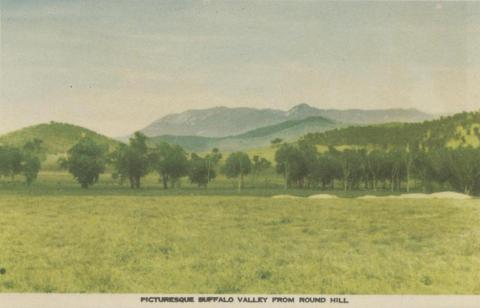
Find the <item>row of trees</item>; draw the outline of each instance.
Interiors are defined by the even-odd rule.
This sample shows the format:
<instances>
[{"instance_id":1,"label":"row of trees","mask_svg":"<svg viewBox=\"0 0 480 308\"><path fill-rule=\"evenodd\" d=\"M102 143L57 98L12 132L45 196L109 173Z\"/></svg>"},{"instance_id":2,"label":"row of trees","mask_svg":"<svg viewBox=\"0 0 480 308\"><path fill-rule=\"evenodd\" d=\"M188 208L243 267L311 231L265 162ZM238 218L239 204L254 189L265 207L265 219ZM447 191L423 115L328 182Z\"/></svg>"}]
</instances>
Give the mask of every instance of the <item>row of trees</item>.
<instances>
[{"instance_id":1,"label":"row of trees","mask_svg":"<svg viewBox=\"0 0 480 308\"><path fill-rule=\"evenodd\" d=\"M404 146L378 147L372 150L350 148L342 151L332 147L320 154L314 144L304 141L293 144L284 143L280 140L272 144L276 148L275 159L277 172L283 176L285 188L297 187L302 188L342 189L346 191L358 189L376 190L383 189L394 191L417 189L421 187L424 191L431 191L436 188L451 189L469 194L480 194L480 149L467 146L455 148L423 148L417 144ZM258 156L251 158L244 152L231 153L220 167L222 155L217 148L203 156L193 153L188 154L181 146L164 143L154 146L150 145L146 136L137 132L127 144L121 144L111 153L106 146L98 144L89 138L83 138L69 150L65 158L60 159L60 165L71 173L84 189L96 183L109 164L113 170L113 176L122 182L128 181L132 189L140 189L142 178L151 172L157 172L164 188L179 186L181 177L188 177L190 181L201 187L207 187L210 182L216 178L218 172L222 172L229 178L238 178L238 189L243 189L245 176L250 174L254 180L256 175L265 170L271 168L271 162ZM35 139L18 148L9 146L0 146L0 176L13 178L22 173L28 186L35 180L45 156L41 140Z\"/></svg>"},{"instance_id":2,"label":"row of trees","mask_svg":"<svg viewBox=\"0 0 480 308\"><path fill-rule=\"evenodd\" d=\"M335 182L340 183L344 191L362 188L375 191L381 188L396 191L404 190L409 192L413 186L420 184L424 191L431 191L436 186L443 188L448 188L468 194L480 193L480 149L471 147L460 147L453 149L444 147L433 150L422 149L418 146L399 146L388 149L376 149L369 151L365 149L348 149L340 151L331 146L325 153L319 153L314 145L301 141L298 145L284 144L280 145L275 156L277 172L283 175L285 182L285 187L318 187L335 189Z\"/></svg>"},{"instance_id":3,"label":"row of trees","mask_svg":"<svg viewBox=\"0 0 480 308\"><path fill-rule=\"evenodd\" d=\"M0 145L0 177L9 177L13 179L18 175L24 175L26 184L29 185L36 179L41 167L41 162L44 157L44 152L42 146L42 141L38 139L33 140L25 143L23 147L4 146Z\"/></svg>"},{"instance_id":4,"label":"row of trees","mask_svg":"<svg viewBox=\"0 0 480 308\"><path fill-rule=\"evenodd\" d=\"M180 178L187 176L191 182L201 187L207 187L208 183L216 177L222 155L216 148L203 157L195 153L187 154L181 146L162 143L153 147L149 146L147 136L137 132L130 140L128 144L122 144L113 152L108 154L107 148L88 138L83 138L67 152L67 157L60 160L60 165L71 173L83 188L87 188L97 182L100 174L104 172L109 163L114 169L113 176L123 182L128 181L132 189L140 189L142 178L151 172L156 171L165 189L177 186ZM242 189L244 185L244 176L251 173L255 174L270 167L271 163L265 159L258 156L253 157L253 162L244 152L237 152L229 155L221 169L228 178L238 178L238 188Z\"/></svg>"}]
</instances>

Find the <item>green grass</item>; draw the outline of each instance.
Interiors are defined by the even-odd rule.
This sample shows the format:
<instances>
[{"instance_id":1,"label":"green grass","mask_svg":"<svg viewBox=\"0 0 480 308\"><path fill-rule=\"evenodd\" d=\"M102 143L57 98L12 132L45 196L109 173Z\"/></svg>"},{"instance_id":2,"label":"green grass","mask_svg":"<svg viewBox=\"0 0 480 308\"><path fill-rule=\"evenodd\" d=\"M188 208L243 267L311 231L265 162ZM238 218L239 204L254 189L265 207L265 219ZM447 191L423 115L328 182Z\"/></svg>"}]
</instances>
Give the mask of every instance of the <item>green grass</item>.
<instances>
[{"instance_id":1,"label":"green grass","mask_svg":"<svg viewBox=\"0 0 480 308\"><path fill-rule=\"evenodd\" d=\"M25 190L4 187L0 202L0 268L6 268L6 273L0 276L0 292L90 292L219 293L384 294L480 294L480 200L455 201L441 200L363 200L349 199L327 200L282 200L263 197L234 196L154 196L139 192L135 195L96 194L75 188L84 195L73 195L74 186L63 188L55 194L27 194ZM44 185L54 185L44 179Z\"/></svg>"},{"instance_id":2,"label":"green grass","mask_svg":"<svg viewBox=\"0 0 480 308\"><path fill-rule=\"evenodd\" d=\"M236 181L220 176L207 189L199 188L183 179L180 189L162 190L155 173L145 177L142 190L135 191L120 185L107 174L102 176L99 183L85 191L66 172L41 172L38 181L28 188L18 180L0 180L0 268L7 270L0 278L0 292L123 292L193 293L414 294L480 294L480 199L465 201L392 199L360 200L351 198L372 192L364 191L351 192L298 189L284 190L282 179L272 174L246 178L247 188L241 192L236 191ZM337 200L271 199L271 195L286 194L304 196L319 193L333 193L346 198ZM376 194L390 194L387 190Z\"/></svg>"}]
</instances>

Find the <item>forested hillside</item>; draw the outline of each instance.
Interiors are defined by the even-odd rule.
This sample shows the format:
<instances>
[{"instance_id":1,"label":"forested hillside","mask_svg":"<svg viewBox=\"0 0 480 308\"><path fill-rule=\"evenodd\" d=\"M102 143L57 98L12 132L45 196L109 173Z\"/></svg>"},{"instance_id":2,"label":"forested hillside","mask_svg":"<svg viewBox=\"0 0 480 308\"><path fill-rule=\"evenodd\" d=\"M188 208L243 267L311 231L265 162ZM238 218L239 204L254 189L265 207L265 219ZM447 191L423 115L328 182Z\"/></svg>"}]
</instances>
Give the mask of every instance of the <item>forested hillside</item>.
<instances>
[{"instance_id":1,"label":"forested hillside","mask_svg":"<svg viewBox=\"0 0 480 308\"><path fill-rule=\"evenodd\" d=\"M258 128L243 134L234 137L239 138L253 138L269 136L275 135L283 132L292 135L295 131L300 133L308 131L310 126L314 129L319 129L323 130L334 127L340 124L332 120L319 116L315 116L313 117L309 117L305 119L299 120L293 120L287 121L274 125ZM289 137L287 134L285 137Z\"/></svg>"},{"instance_id":2,"label":"forested hillside","mask_svg":"<svg viewBox=\"0 0 480 308\"><path fill-rule=\"evenodd\" d=\"M336 129L321 133L310 133L301 139L310 144L323 145L335 145L333 146L347 145L368 146L366 145L387 146L394 146L412 144L418 144L427 147L457 147L463 145L470 145L476 147L480 145L480 112L464 112L455 115L421 123L397 123L363 126L353 126L345 128Z\"/></svg>"}]
</instances>

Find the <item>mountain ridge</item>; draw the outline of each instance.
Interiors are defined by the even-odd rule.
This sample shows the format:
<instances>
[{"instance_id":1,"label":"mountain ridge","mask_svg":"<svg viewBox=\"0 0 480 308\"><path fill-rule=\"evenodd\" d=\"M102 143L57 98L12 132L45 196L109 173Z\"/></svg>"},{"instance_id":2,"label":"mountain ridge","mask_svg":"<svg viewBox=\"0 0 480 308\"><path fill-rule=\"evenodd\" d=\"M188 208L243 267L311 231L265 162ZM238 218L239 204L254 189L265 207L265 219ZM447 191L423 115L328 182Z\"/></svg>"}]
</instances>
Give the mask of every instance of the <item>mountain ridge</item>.
<instances>
[{"instance_id":1,"label":"mountain ridge","mask_svg":"<svg viewBox=\"0 0 480 308\"><path fill-rule=\"evenodd\" d=\"M183 136L171 135L163 135L150 138L153 143L157 143L164 142L178 144L188 151L207 151L216 147L223 151L231 151L244 150L261 147L269 146L273 139L279 138L285 141L294 141L306 134L313 132L319 132L343 126L342 124L323 117L316 116L300 120L292 120L283 122L276 124L255 129L242 134L224 137Z\"/></svg>"},{"instance_id":2,"label":"mountain ridge","mask_svg":"<svg viewBox=\"0 0 480 308\"><path fill-rule=\"evenodd\" d=\"M291 120L300 120L314 116L320 116L338 122L360 125L369 124L377 124L391 122L418 122L433 119L433 115L424 112L413 108L369 109L320 109L303 103L294 106L287 111L269 108L260 109L247 107L237 107L233 108L222 106L218 106L205 109L192 109L162 117L148 125L140 131L151 137L164 135L185 136L224 137L238 135L264 126L268 126Z\"/></svg>"}]
</instances>

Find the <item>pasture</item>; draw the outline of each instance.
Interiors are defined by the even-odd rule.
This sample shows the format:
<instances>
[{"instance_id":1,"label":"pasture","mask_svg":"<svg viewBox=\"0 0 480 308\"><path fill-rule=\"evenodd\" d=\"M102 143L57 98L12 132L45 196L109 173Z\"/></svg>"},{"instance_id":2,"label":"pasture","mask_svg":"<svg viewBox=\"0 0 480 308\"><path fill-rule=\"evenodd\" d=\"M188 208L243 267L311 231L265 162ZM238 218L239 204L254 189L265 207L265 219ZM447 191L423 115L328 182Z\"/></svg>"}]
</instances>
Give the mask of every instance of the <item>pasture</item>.
<instances>
[{"instance_id":1,"label":"pasture","mask_svg":"<svg viewBox=\"0 0 480 308\"><path fill-rule=\"evenodd\" d=\"M215 195L215 187L207 190L190 188L164 193L157 187L147 187L135 193L107 182L83 192L74 182L58 181L59 175L41 174L39 181L31 188L19 187L18 183L3 183L0 196L0 267L6 270L0 277L0 292L18 292L237 293L366 294L480 294L480 200L444 200L384 199L362 200L350 198L330 200L292 199L273 199L268 196L276 189L256 195L254 189L241 196Z\"/></svg>"}]
</instances>

